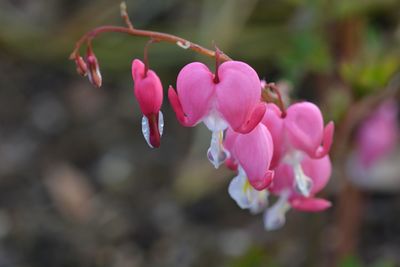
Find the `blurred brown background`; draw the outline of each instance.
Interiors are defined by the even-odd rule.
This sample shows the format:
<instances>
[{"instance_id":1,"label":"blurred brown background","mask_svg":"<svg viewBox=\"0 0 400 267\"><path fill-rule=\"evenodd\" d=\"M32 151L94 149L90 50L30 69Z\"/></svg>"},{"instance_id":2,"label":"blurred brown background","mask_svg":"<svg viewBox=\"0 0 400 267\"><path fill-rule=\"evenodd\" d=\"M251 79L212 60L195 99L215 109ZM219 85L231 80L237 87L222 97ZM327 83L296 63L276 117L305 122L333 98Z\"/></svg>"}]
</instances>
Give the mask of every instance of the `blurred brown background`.
<instances>
[{"instance_id":1,"label":"blurred brown background","mask_svg":"<svg viewBox=\"0 0 400 267\"><path fill-rule=\"evenodd\" d=\"M100 63L104 83L101 89L93 88L89 82L75 73L75 67L68 57L79 37L88 30L103 24L124 24L119 18L119 1L41 0L0 0L0 267L103 266L121 267L134 266L239 266L334 266L353 267L364 266L385 267L400 266L400 196L398 192L399 178L386 189L364 191L350 185L345 174L346 154L351 150L353 126L357 124L348 115L353 105L367 106L364 100L382 97L389 83L400 69L400 2L396 0L323 1L289 0L229 0L221 1L147 0L128 1L128 10L135 27L172 33L209 47L215 43L234 59L246 61L256 69L260 77L272 81L283 80L290 85L292 98L307 99L320 105L326 120L334 119L338 129L332 156L336 167L329 187L323 194L335 204L330 210L316 215L290 211L285 228L274 232L267 232L263 229L261 216L252 216L239 208L227 193L227 185L234 174L223 168L215 171L205 156L210 135L203 125L193 128L184 128L179 125L167 101L163 104L166 126L160 150L150 149L143 139L140 128L141 114L133 95L130 65L133 58L142 58L145 39L111 33L94 40L94 48ZM212 63L209 59L169 44L159 43L150 47L150 66L159 74L164 86L174 85L178 71L186 64L194 60ZM395 171L399 161L393 160Z\"/></svg>"}]
</instances>

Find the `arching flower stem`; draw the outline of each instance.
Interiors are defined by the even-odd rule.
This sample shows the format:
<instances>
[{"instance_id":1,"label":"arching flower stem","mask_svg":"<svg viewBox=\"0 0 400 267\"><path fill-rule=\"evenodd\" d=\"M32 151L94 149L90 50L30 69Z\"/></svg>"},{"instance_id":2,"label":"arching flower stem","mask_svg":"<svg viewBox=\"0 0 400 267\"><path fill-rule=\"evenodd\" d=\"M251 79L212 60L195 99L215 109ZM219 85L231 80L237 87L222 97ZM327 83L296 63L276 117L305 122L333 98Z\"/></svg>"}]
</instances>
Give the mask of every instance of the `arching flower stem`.
<instances>
[{"instance_id":1,"label":"arching flower stem","mask_svg":"<svg viewBox=\"0 0 400 267\"><path fill-rule=\"evenodd\" d=\"M70 55L69 59L74 60L79 55L79 51L81 47L84 43L90 44L92 40L101 34L111 32L122 33L134 36L147 37L157 41L162 42L172 43L177 45L185 49L189 49L197 53L210 57L215 58L217 53L214 51L203 47L197 44L183 38L170 34L153 31L143 30L137 29L132 27L114 26L101 26L93 29L82 36L77 42L74 49ZM221 61L228 61L233 60L228 56L222 52L219 56Z\"/></svg>"}]
</instances>

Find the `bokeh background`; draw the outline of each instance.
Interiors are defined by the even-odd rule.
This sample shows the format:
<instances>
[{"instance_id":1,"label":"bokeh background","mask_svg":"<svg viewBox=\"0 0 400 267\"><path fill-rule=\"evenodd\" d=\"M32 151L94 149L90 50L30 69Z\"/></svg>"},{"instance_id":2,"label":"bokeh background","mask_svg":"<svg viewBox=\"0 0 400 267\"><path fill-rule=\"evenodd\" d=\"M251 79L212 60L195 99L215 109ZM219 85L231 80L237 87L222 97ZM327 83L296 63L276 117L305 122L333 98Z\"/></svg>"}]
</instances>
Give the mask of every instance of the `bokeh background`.
<instances>
[{"instance_id":1,"label":"bokeh background","mask_svg":"<svg viewBox=\"0 0 400 267\"><path fill-rule=\"evenodd\" d=\"M396 0L313 0L220 0L128 0L128 10L135 27L172 33L209 47L215 44L234 59L246 61L255 68L261 78L281 83L293 99L306 99L317 103L323 111L326 121L335 120L337 128L332 156L334 171L328 187L322 194L334 203L333 207L324 213L310 214L290 211L284 229L271 232L264 231L261 216L253 216L239 208L226 192L233 173L223 168L215 171L205 156L211 135L203 125L193 128L184 128L179 125L167 101L162 105L166 124L161 149L150 149L143 139L140 128L141 114L133 95L130 65L133 58L143 58L143 49L146 39L111 33L94 40L94 49L99 60L104 82L102 88L96 89L85 79L76 75L74 63L67 59L79 37L91 28L104 24L124 25L119 16L119 1L41 0L0 0L0 267L7 267L84 267L172 266L275 267L295 266L387 267L400 266L400 152L398 146L375 169L374 183L366 187L355 186L349 178L349 157L352 153L357 125L384 99L393 98L398 102L400 54L400 2ZM150 66L159 74L164 86L175 85L177 73L187 63L197 59L212 65L212 60L169 44L159 43L150 47Z\"/></svg>"}]
</instances>

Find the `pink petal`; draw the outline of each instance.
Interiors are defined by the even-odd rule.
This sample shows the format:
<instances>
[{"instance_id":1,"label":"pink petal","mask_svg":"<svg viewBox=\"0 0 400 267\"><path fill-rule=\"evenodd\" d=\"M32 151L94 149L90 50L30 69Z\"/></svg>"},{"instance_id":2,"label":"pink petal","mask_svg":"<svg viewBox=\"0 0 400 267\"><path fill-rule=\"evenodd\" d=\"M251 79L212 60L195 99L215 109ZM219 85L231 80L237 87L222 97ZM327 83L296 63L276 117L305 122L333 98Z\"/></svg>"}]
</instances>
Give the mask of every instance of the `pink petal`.
<instances>
[{"instance_id":1,"label":"pink petal","mask_svg":"<svg viewBox=\"0 0 400 267\"><path fill-rule=\"evenodd\" d=\"M272 103L268 103L265 114L261 122L267 127L271 134L273 140L274 148L274 152L273 157L271 163L271 168L274 169L278 164L281 159L282 155L284 152L285 145L283 135L284 137L283 130L283 125L284 121L281 117L282 114L278 106Z\"/></svg>"},{"instance_id":2,"label":"pink petal","mask_svg":"<svg viewBox=\"0 0 400 267\"><path fill-rule=\"evenodd\" d=\"M171 105L174 111L179 122L184 126L193 126L193 124L190 124L187 119L183 111L181 103L176 92L172 86L170 86L168 92L168 97Z\"/></svg>"},{"instance_id":3,"label":"pink petal","mask_svg":"<svg viewBox=\"0 0 400 267\"><path fill-rule=\"evenodd\" d=\"M324 157L319 159L314 159L307 157L304 158L301 165L305 174L313 180L313 186L311 190L311 195L316 194L324 188L328 182L332 172L332 168L331 163L329 156Z\"/></svg>"},{"instance_id":4,"label":"pink petal","mask_svg":"<svg viewBox=\"0 0 400 267\"><path fill-rule=\"evenodd\" d=\"M144 76L144 65L139 59L135 59L132 64L132 74L134 82L134 90L135 96L140 106L142 113L146 116L157 115L161 107L163 99L163 91L161 82L159 78L154 71L148 70L147 74L148 75Z\"/></svg>"},{"instance_id":5,"label":"pink petal","mask_svg":"<svg viewBox=\"0 0 400 267\"><path fill-rule=\"evenodd\" d=\"M294 198L290 200L290 202L291 206L295 209L302 211L309 212L319 212L327 209L328 208L332 206L331 202L324 199L318 198Z\"/></svg>"},{"instance_id":6,"label":"pink petal","mask_svg":"<svg viewBox=\"0 0 400 267\"><path fill-rule=\"evenodd\" d=\"M263 190L269 187L271 184L273 180L274 176L274 171L270 170L267 170L264 175L264 176L260 178L250 179L249 178L249 183L251 184L253 188L259 191Z\"/></svg>"},{"instance_id":7,"label":"pink petal","mask_svg":"<svg viewBox=\"0 0 400 267\"><path fill-rule=\"evenodd\" d=\"M233 171L237 171L238 169L238 164L236 160L233 158L231 157L227 159L226 158L225 163L226 167Z\"/></svg>"},{"instance_id":8,"label":"pink petal","mask_svg":"<svg viewBox=\"0 0 400 267\"><path fill-rule=\"evenodd\" d=\"M224 118L229 124L233 130L243 133L249 132L260 122L262 118L261 114L265 113L265 109L259 105L261 97L261 93L260 80L256 72L247 63L236 61L229 61L220 65L218 72L220 82L216 84L217 108Z\"/></svg>"},{"instance_id":9,"label":"pink petal","mask_svg":"<svg viewBox=\"0 0 400 267\"><path fill-rule=\"evenodd\" d=\"M240 128L236 129L236 131L241 133L244 134L248 133L254 129L262 120L266 111L266 107L265 103L261 102L260 103L256 105L256 106L251 113L248 119Z\"/></svg>"},{"instance_id":10,"label":"pink petal","mask_svg":"<svg viewBox=\"0 0 400 267\"><path fill-rule=\"evenodd\" d=\"M140 60L138 59L134 59L132 63L131 72L132 70L132 76L134 80L139 79L144 77L144 73L145 69L144 63Z\"/></svg>"},{"instance_id":11,"label":"pink petal","mask_svg":"<svg viewBox=\"0 0 400 267\"><path fill-rule=\"evenodd\" d=\"M287 115L285 119L285 124L286 134L289 142L293 148L304 151L310 156L314 156L315 152L319 147L322 141L324 128L322 114L317 106L309 102L304 102L291 105L287 110Z\"/></svg>"},{"instance_id":12,"label":"pink petal","mask_svg":"<svg viewBox=\"0 0 400 267\"><path fill-rule=\"evenodd\" d=\"M273 182L269 190L272 194L278 195L285 190L288 190L292 193L290 194L294 193L294 186L293 188L294 181L294 177L293 168L289 165L285 163L281 163L274 169L275 171L275 177Z\"/></svg>"},{"instance_id":13,"label":"pink petal","mask_svg":"<svg viewBox=\"0 0 400 267\"><path fill-rule=\"evenodd\" d=\"M236 171L238 167L237 161L236 160L230 151L232 151L237 137L239 134L233 131L232 129L228 128L226 131L224 140L223 145L226 150L230 152L229 158L225 161L225 165L230 169Z\"/></svg>"},{"instance_id":14,"label":"pink petal","mask_svg":"<svg viewBox=\"0 0 400 267\"><path fill-rule=\"evenodd\" d=\"M271 136L265 125L259 124L253 131L247 134L239 134L236 138L233 149L230 151L235 159L236 159L245 172L248 178L250 183L255 189L260 190L264 189L270 185L274 174L269 168L273 152L273 145Z\"/></svg>"},{"instance_id":15,"label":"pink petal","mask_svg":"<svg viewBox=\"0 0 400 267\"><path fill-rule=\"evenodd\" d=\"M223 145L225 146L223 147L229 151L232 151L235 143L236 139L240 134L234 131L230 128L229 127L226 131Z\"/></svg>"},{"instance_id":16,"label":"pink petal","mask_svg":"<svg viewBox=\"0 0 400 267\"><path fill-rule=\"evenodd\" d=\"M334 128L334 124L332 121L328 123L324 129L322 144L322 146L321 146L315 151L314 158L320 158L326 156L329 152L331 148L333 141Z\"/></svg>"},{"instance_id":17,"label":"pink petal","mask_svg":"<svg viewBox=\"0 0 400 267\"><path fill-rule=\"evenodd\" d=\"M180 101L182 110L186 117L186 126L193 126L199 122L208 112L212 106L212 101L215 91L215 86L213 82L213 75L207 67L203 63L195 62L187 65L182 69L178 75L177 82L177 87L178 97Z\"/></svg>"}]
</instances>

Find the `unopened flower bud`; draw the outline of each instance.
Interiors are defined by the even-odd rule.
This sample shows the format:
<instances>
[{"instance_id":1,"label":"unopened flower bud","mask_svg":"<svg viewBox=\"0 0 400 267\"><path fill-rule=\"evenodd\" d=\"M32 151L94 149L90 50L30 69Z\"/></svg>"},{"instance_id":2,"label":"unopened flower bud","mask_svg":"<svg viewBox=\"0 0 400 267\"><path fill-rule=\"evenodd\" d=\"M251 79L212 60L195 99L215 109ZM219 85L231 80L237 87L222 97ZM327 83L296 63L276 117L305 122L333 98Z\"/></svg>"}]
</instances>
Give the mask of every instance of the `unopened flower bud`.
<instances>
[{"instance_id":1,"label":"unopened flower bud","mask_svg":"<svg viewBox=\"0 0 400 267\"><path fill-rule=\"evenodd\" d=\"M102 83L102 79L99 67L98 61L95 55L91 49L88 49L86 60L86 62L88 69L88 76L89 80L94 86L98 88L101 87Z\"/></svg>"},{"instance_id":2,"label":"unopened flower bud","mask_svg":"<svg viewBox=\"0 0 400 267\"><path fill-rule=\"evenodd\" d=\"M132 75L134 82L134 93L143 114L142 123L142 132L145 139L149 146L153 148L158 148L160 145L160 140L163 132L164 122L162 111L160 111L163 99L163 91L161 82L158 76L153 70L147 69L145 65L142 61L135 59L132 63Z\"/></svg>"},{"instance_id":3,"label":"unopened flower bud","mask_svg":"<svg viewBox=\"0 0 400 267\"><path fill-rule=\"evenodd\" d=\"M75 59L76 69L78 74L82 76L86 76L87 74L87 69L88 71L87 65L83 58L81 56L77 56Z\"/></svg>"}]
</instances>

